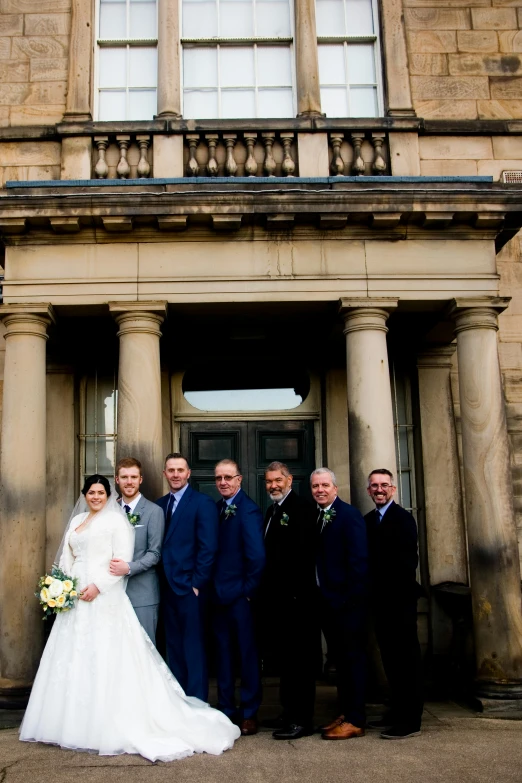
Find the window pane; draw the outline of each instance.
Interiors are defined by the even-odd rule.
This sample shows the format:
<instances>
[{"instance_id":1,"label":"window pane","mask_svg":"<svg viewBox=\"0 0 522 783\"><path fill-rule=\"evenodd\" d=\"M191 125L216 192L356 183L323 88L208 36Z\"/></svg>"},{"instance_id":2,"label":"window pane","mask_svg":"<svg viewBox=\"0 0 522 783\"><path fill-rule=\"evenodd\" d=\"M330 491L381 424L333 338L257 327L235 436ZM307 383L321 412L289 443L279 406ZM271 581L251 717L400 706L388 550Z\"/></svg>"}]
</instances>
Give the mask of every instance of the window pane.
<instances>
[{"instance_id":1,"label":"window pane","mask_svg":"<svg viewBox=\"0 0 522 783\"><path fill-rule=\"evenodd\" d=\"M321 106L323 111L327 117L348 117L347 93L345 88L335 88L321 87Z\"/></svg>"},{"instance_id":2,"label":"window pane","mask_svg":"<svg viewBox=\"0 0 522 783\"><path fill-rule=\"evenodd\" d=\"M217 50L204 47L199 48L194 48L184 49L183 59L184 75L184 85L186 88L195 87L217 87Z\"/></svg>"},{"instance_id":3,"label":"window pane","mask_svg":"<svg viewBox=\"0 0 522 783\"><path fill-rule=\"evenodd\" d=\"M372 0L346 0L347 4L346 8L347 28L347 35L370 35L374 33L372 9Z\"/></svg>"},{"instance_id":4,"label":"window pane","mask_svg":"<svg viewBox=\"0 0 522 783\"><path fill-rule=\"evenodd\" d=\"M261 118L290 118L294 116L294 112L292 96L292 89L287 89L269 90L261 89L258 93L258 116Z\"/></svg>"},{"instance_id":5,"label":"window pane","mask_svg":"<svg viewBox=\"0 0 522 783\"><path fill-rule=\"evenodd\" d=\"M352 87L350 90L350 116L355 117L373 117L377 116L377 93L376 88L370 87ZM336 115L340 117L345 115Z\"/></svg>"},{"instance_id":6,"label":"window pane","mask_svg":"<svg viewBox=\"0 0 522 783\"><path fill-rule=\"evenodd\" d=\"M256 3L256 35L260 37L288 37L291 35L290 14L290 7L288 1L280 2L276 0L270 2L264 1Z\"/></svg>"},{"instance_id":7,"label":"window pane","mask_svg":"<svg viewBox=\"0 0 522 783\"><path fill-rule=\"evenodd\" d=\"M255 83L254 68L254 51L252 47L222 47L220 50L220 78L222 87L245 86L253 86ZM250 114L239 115L235 114L227 116L255 116Z\"/></svg>"},{"instance_id":8,"label":"window pane","mask_svg":"<svg viewBox=\"0 0 522 783\"><path fill-rule=\"evenodd\" d=\"M399 501L402 506L408 509L412 508L411 487L411 476L410 472L401 472L399 479L400 501Z\"/></svg>"},{"instance_id":9,"label":"window pane","mask_svg":"<svg viewBox=\"0 0 522 783\"><path fill-rule=\"evenodd\" d=\"M257 52L257 62L258 84L269 86L291 86L292 82L290 50L289 47L278 46L280 47L258 47Z\"/></svg>"},{"instance_id":10,"label":"window pane","mask_svg":"<svg viewBox=\"0 0 522 783\"><path fill-rule=\"evenodd\" d=\"M223 91L221 95L222 117L227 118L236 118L255 117L255 95L254 90L232 90L230 91Z\"/></svg>"},{"instance_id":11,"label":"window pane","mask_svg":"<svg viewBox=\"0 0 522 783\"><path fill-rule=\"evenodd\" d=\"M156 89L151 90L131 90L129 93L129 115L127 119L132 120L149 120L153 118L157 111L157 104Z\"/></svg>"},{"instance_id":12,"label":"window pane","mask_svg":"<svg viewBox=\"0 0 522 783\"><path fill-rule=\"evenodd\" d=\"M362 84L375 83L376 79L375 72L374 53L374 49L373 45L363 44L348 45L347 49L348 71L348 79L351 84L357 83Z\"/></svg>"},{"instance_id":13,"label":"window pane","mask_svg":"<svg viewBox=\"0 0 522 783\"><path fill-rule=\"evenodd\" d=\"M129 87L155 87L157 82L157 52L156 48L136 47L129 47Z\"/></svg>"},{"instance_id":14,"label":"window pane","mask_svg":"<svg viewBox=\"0 0 522 783\"><path fill-rule=\"evenodd\" d=\"M245 411L268 410L286 410L298 407L303 402L302 397L296 394L294 388L284 389L260 389L205 391L188 391L183 394L188 402L199 410L212 411Z\"/></svg>"},{"instance_id":15,"label":"window pane","mask_svg":"<svg viewBox=\"0 0 522 783\"><path fill-rule=\"evenodd\" d=\"M156 38L157 34L156 13L156 5L155 0L131 0L130 5L130 25L129 38Z\"/></svg>"},{"instance_id":16,"label":"window pane","mask_svg":"<svg viewBox=\"0 0 522 783\"><path fill-rule=\"evenodd\" d=\"M188 38L198 38L214 37L218 35L217 14L217 7L215 1L208 2L208 0L185 0L183 3L183 13L182 36Z\"/></svg>"},{"instance_id":17,"label":"window pane","mask_svg":"<svg viewBox=\"0 0 522 783\"><path fill-rule=\"evenodd\" d=\"M127 37L126 30L126 7L125 0L118 2L102 2L100 9L100 31L99 36L103 39L117 39Z\"/></svg>"},{"instance_id":18,"label":"window pane","mask_svg":"<svg viewBox=\"0 0 522 783\"><path fill-rule=\"evenodd\" d=\"M221 37L231 37L254 36L253 17L253 6L251 2L243 2L243 0L223 0L220 3L220 12L219 33Z\"/></svg>"},{"instance_id":19,"label":"window pane","mask_svg":"<svg viewBox=\"0 0 522 783\"><path fill-rule=\"evenodd\" d=\"M127 50L125 46L118 48L101 48L99 51L99 85L101 88L108 87L125 87L127 82L127 69L126 65L127 59Z\"/></svg>"},{"instance_id":20,"label":"window pane","mask_svg":"<svg viewBox=\"0 0 522 783\"><path fill-rule=\"evenodd\" d=\"M350 30L346 32L343 0L316 0L316 16L317 36L355 34Z\"/></svg>"},{"instance_id":21,"label":"window pane","mask_svg":"<svg viewBox=\"0 0 522 783\"><path fill-rule=\"evenodd\" d=\"M199 90L186 90L184 93L184 117L192 119L213 119L218 117L218 105L217 90L212 91L210 90L205 91Z\"/></svg>"},{"instance_id":22,"label":"window pane","mask_svg":"<svg viewBox=\"0 0 522 783\"><path fill-rule=\"evenodd\" d=\"M101 91L99 95L99 121L126 120L126 97L124 91Z\"/></svg>"},{"instance_id":23,"label":"window pane","mask_svg":"<svg viewBox=\"0 0 522 783\"><path fill-rule=\"evenodd\" d=\"M344 56L344 47L342 43L341 45L322 45L318 46L319 76L321 85L332 84L346 84Z\"/></svg>"},{"instance_id":24,"label":"window pane","mask_svg":"<svg viewBox=\"0 0 522 783\"><path fill-rule=\"evenodd\" d=\"M85 471L88 476L97 473L113 476L115 464L115 446L114 439L87 439L85 445Z\"/></svg>"}]
</instances>

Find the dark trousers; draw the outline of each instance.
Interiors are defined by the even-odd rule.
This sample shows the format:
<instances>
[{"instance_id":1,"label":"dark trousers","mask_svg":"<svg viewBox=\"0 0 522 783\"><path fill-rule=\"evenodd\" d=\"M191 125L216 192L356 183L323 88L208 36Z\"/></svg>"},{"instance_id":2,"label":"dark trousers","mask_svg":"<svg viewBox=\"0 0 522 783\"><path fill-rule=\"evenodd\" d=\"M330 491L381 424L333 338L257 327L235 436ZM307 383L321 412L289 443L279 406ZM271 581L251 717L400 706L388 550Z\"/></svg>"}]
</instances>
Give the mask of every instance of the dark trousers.
<instances>
[{"instance_id":1,"label":"dark trousers","mask_svg":"<svg viewBox=\"0 0 522 783\"><path fill-rule=\"evenodd\" d=\"M228 605L214 605L212 623L216 644L218 699L218 708L231 718L237 714L235 695L235 682L234 661L237 649L239 654L241 673L240 708L238 718L247 719L255 716L261 702L261 684L259 664L251 604L247 599L242 597Z\"/></svg>"},{"instance_id":2,"label":"dark trousers","mask_svg":"<svg viewBox=\"0 0 522 783\"><path fill-rule=\"evenodd\" d=\"M199 597L195 595L192 589L185 595L180 596L174 593L168 585L164 590L162 607L166 642L167 664L187 695L195 696L204 701L208 702L208 676L204 632L204 621L206 602L204 593L200 590Z\"/></svg>"},{"instance_id":3,"label":"dark trousers","mask_svg":"<svg viewBox=\"0 0 522 783\"><path fill-rule=\"evenodd\" d=\"M423 706L423 675L421 654L417 631L417 603L415 599L402 603L398 600L394 605L387 604L378 606L374 612L375 629L384 669L390 689L391 703L391 720L396 725L416 730L420 729Z\"/></svg>"},{"instance_id":4,"label":"dark trousers","mask_svg":"<svg viewBox=\"0 0 522 783\"><path fill-rule=\"evenodd\" d=\"M367 612L364 607L355 608L346 606L334 607L322 597L320 607L321 625L328 645L329 651L335 661L337 669L337 688L340 714L344 715L346 721L362 729L365 725L366 646L366 632Z\"/></svg>"},{"instance_id":5,"label":"dark trousers","mask_svg":"<svg viewBox=\"0 0 522 783\"><path fill-rule=\"evenodd\" d=\"M291 597L274 597L269 600L265 598L262 609L262 621L261 628L264 657L274 662L280 677L280 700L284 719L291 723L307 727L312 726L315 701L315 683L320 651L320 637L315 600L298 599Z\"/></svg>"}]
</instances>

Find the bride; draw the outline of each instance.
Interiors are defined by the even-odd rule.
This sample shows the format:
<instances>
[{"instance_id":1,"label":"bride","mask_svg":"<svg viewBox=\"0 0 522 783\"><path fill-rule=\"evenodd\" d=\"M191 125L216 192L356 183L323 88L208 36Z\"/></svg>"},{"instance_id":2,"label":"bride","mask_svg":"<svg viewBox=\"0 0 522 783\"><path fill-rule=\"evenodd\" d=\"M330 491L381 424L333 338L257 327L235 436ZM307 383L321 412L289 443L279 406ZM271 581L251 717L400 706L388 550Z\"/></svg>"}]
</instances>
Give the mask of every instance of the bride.
<instances>
[{"instance_id":1,"label":"bride","mask_svg":"<svg viewBox=\"0 0 522 783\"><path fill-rule=\"evenodd\" d=\"M80 599L72 610L57 615L40 663L20 732L20 740L53 743L65 748L95 751L101 755L138 754L152 761L170 761L203 752L217 755L232 747L241 732L225 715L194 697L186 696L141 626L125 592L125 579L109 574L109 562L113 557L131 561L134 545L134 530L111 494L110 486L105 476L93 475L86 480L79 503L86 510L74 514L67 528L59 557L59 566L68 576L77 577L81 590Z\"/></svg>"}]
</instances>

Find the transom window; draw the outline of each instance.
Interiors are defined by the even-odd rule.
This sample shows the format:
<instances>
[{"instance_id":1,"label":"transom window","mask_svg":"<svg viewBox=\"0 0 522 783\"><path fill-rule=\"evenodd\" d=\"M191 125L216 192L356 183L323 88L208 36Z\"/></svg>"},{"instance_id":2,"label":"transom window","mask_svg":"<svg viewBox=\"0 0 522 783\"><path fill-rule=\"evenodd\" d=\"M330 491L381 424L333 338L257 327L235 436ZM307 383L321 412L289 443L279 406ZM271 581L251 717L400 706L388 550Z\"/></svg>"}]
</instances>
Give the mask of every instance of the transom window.
<instances>
[{"instance_id":1,"label":"transom window","mask_svg":"<svg viewBox=\"0 0 522 783\"><path fill-rule=\"evenodd\" d=\"M157 0L100 0L98 19L98 74L97 117L100 121L152 119L157 110Z\"/></svg>"},{"instance_id":2,"label":"transom window","mask_svg":"<svg viewBox=\"0 0 522 783\"><path fill-rule=\"evenodd\" d=\"M318 40L319 73L322 111L329 117L375 117L382 113L382 97L378 75L381 71L376 0L316 0L316 21Z\"/></svg>"},{"instance_id":3,"label":"transom window","mask_svg":"<svg viewBox=\"0 0 522 783\"><path fill-rule=\"evenodd\" d=\"M184 116L188 118L289 117L294 116L293 94L292 33L290 0L183 0L182 9L183 81Z\"/></svg>"}]
</instances>

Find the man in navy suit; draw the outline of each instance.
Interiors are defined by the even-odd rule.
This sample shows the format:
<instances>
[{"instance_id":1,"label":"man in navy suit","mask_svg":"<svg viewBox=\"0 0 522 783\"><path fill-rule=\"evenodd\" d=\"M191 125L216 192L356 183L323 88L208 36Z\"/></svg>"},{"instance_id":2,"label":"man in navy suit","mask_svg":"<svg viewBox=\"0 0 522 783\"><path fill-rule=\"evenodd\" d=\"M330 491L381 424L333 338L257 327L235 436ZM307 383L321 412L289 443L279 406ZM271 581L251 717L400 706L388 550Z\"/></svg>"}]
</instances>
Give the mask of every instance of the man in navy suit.
<instances>
[{"instance_id":1,"label":"man in navy suit","mask_svg":"<svg viewBox=\"0 0 522 783\"><path fill-rule=\"evenodd\" d=\"M188 483L191 473L187 460L179 453L168 454L165 463L164 474L170 486L170 492L156 501L165 513L165 533L162 550L163 590L162 599L168 664L174 675L188 695L195 696L204 701L208 701L208 679L204 635L204 621L207 595L217 550L218 538L218 513L214 502L207 496L192 489Z\"/></svg>"},{"instance_id":2,"label":"man in navy suit","mask_svg":"<svg viewBox=\"0 0 522 783\"><path fill-rule=\"evenodd\" d=\"M265 551L263 537L263 517L260 509L241 488L242 477L238 464L232 460L224 459L217 463L215 470L216 485L222 499L217 502L219 517L219 543L213 579L213 628L216 640L217 662L218 708L233 720L237 720L243 735L252 735L258 732L257 713L261 700L261 684L259 663L252 610L250 601L258 589L265 563ZM236 708L235 696L234 649L236 643L238 648L241 670L241 692L239 713Z\"/></svg>"},{"instance_id":3,"label":"man in navy suit","mask_svg":"<svg viewBox=\"0 0 522 783\"><path fill-rule=\"evenodd\" d=\"M368 556L365 520L357 509L341 500L337 495L337 481L334 473L326 468L319 468L311 474L311 490L318 507L317 532L317 581L319 590L321 624L330 649L333 649L337 667L337 684L340 715L323 729L322 738L328 740L342 740L364 736L365 718L365 652L368 587Z\"/></svg>"}]
</instances>

